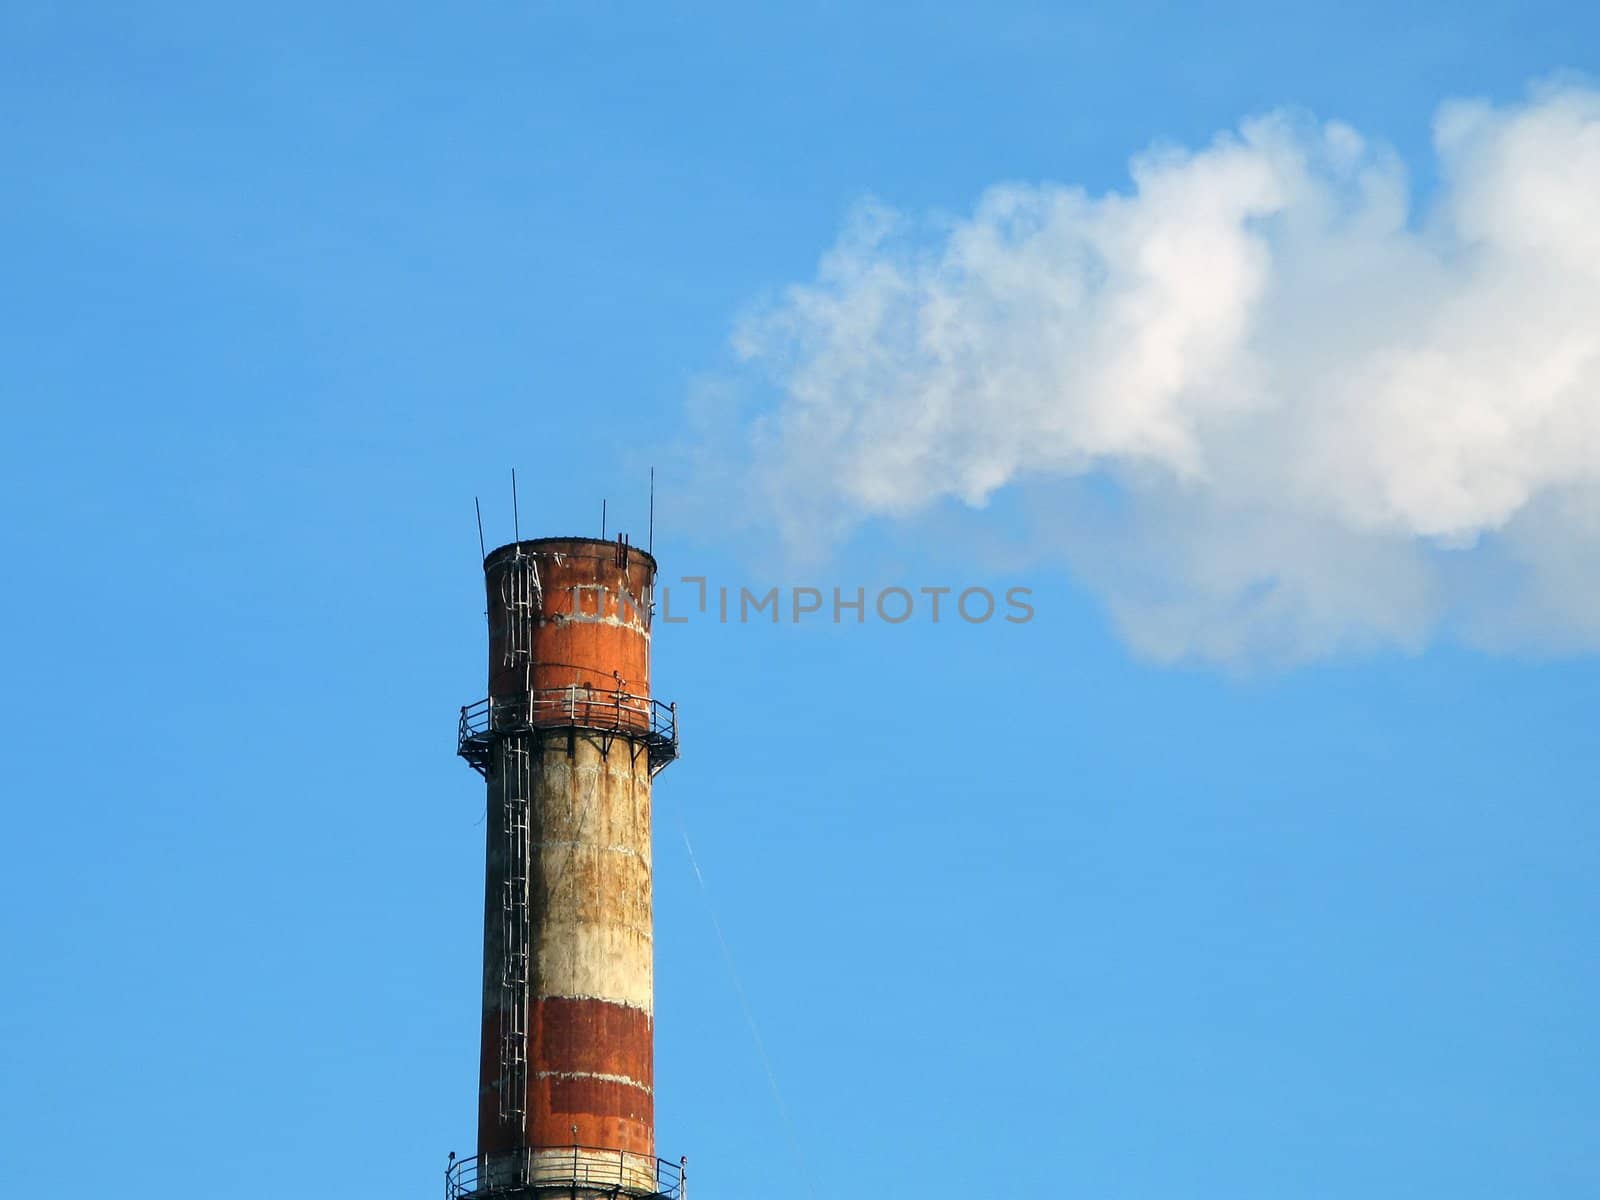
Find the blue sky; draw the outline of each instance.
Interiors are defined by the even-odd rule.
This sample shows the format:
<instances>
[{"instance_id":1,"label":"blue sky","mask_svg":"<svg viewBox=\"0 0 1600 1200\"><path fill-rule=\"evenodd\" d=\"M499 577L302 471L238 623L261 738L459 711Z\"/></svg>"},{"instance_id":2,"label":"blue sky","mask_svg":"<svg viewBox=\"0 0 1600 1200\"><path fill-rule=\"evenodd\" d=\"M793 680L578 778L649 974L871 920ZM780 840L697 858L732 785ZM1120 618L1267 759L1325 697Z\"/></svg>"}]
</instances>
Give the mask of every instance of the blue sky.
<instances>
[{"instance_id":1,"label":"blue sky","mask_svg":"<svg viewBox=\"0 0 1600 1200\"><path fill-rule=\"evenodd\" d=\"M331 1185L350 1197L434 1194L446 1154L474 1137L482 788L452 753L456 707L482 694L482 607L471 499L482 496L491 545L511 537L508 470L518 468L524 533L598 533L600 504L642 541L649 465L663 467L656 544L665 572L739 584L1030 586L1032 623L677 625L656 637L657 693L680 702L686 749L656 791L658 1105L661 1152L689 1155L697 1197L1060 1193L1136 1199L1600 1196L1595 1010L1595 658L1576 617L1550 642L1521 634L1586 605L1585 572L1558 573L1511 638L1441 619L1375 626L1347 592L1385 589L1334 556L1351 588L1313 591L1340 632L1280 656L1214 652L1215 611L1164 644L1080 544L1055 552L1063 506L1139 492L1125 465L1011 476L977 509L936 490L903 512L859 498L820 556L796 566L751 444L750 406L781 405L787 367L754 378L729 345L751 312L780 312L868 197L944 229L998 182L1128 191L1130 159L1157 143L1199 149L1252 114L1283 109L1346 122L1404 162L1417 213L1443 188L1431 136L1441 102L1475 96L1509 113L1538 81L1593 72L1600 17L1584 5L1222 6L1203 16L1140 6L737 5L282 5L249 13L178 3L84 9L18 0L0 11L6 254L3 338L6 640L0 1167L10 1179L103 1179L131 1200L194 1184L242 1200ZM682 843L690 835L783 1099L779 1110ZM1536 527L1561 563L1590 562L1597 542L1559 522ZM855 460L813 455L790 434L779 460L826 480ZM1181 596L1194 581L1156 552L1138 565ZM1427 556L1458 546L1410 508ZM1493 544L1473 586L1496 591Z\"/></svg>"}]
</instances>

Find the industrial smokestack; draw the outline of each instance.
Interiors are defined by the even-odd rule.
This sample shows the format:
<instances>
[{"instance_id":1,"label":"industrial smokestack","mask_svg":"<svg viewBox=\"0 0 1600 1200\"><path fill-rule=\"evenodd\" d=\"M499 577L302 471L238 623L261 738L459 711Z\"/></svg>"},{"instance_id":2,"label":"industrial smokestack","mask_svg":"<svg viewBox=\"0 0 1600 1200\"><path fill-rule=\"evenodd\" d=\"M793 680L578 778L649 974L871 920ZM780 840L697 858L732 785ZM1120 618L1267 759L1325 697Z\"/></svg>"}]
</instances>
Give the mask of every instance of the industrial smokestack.
<instances>
[{"instance_id":1,"label":"industrial smokestack","mask_svg":"<svg viewBox=\"0 0 1600 1200\"><path fill-rule=\"evenodd\" d=\"M449 1167L447 1197L680 1196L681 1166L657 1160L654 1136L651 790L653 775L677 755L676 709L653 700L648 676L655 559L621 539L545 538L502 546L485 557L489 634L488 698L461 710L458 753L485 777L488 797L478 1155Z\"/></svg>"}]
</instances>

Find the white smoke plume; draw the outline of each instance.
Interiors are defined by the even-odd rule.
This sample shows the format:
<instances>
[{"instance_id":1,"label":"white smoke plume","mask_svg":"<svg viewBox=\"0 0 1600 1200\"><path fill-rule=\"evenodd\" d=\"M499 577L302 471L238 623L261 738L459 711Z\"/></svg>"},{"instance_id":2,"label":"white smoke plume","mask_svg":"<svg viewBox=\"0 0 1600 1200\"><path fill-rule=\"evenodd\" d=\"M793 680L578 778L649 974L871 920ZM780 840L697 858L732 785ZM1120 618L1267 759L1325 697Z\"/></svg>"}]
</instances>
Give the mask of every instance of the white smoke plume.
<instances>
[{"instance_id":1,"label":"white smoke plume","mask_svg":"<svg viewBox=\"0 0 1600 1200\"><path fill-rule=\"evenodd\" d=\"M1020 488L1036 512L1038 548L1065 556L1139 652L1157 659L1296 662L1354 647L1420 647L1441 633L1490 647L1584 652L1600 646L1600 93L1571 84L1539 88L1521 105L1447 102L1433 123L1441 182L1417 212L1402 161L1346 125L1277 113L1248 121L1198 151L1156 150L1134 159L1127 193L1094 196L1072 186L1004 184L989 188L964 220L917 219L865 205L807 282L742 323L734 346L774 387L774 404L749 427L751 468L774 519L796 549L824 549L866 518L904 518L952 501L982 507L999 489Z\"/></svg>"}]
</instances>

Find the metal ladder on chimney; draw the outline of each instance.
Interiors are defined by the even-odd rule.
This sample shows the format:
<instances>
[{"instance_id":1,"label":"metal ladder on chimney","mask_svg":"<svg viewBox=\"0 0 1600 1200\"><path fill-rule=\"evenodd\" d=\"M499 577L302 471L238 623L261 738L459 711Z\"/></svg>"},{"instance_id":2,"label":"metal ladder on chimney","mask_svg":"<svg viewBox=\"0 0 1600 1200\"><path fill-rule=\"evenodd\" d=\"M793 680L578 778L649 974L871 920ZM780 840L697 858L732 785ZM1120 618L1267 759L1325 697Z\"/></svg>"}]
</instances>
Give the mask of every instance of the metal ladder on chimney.
<instances>
[{"instance_id":1,"label":"metal ladder on chimney","mask_svg":"<svg viewBox=\"0 0 1600 1200\"><path fill-rule=\"evenodd\" d=\"M524 732L506 735L501 742L502 800L501 827L505 866L501 905L501 934L499 1111L502 1123L516 1131L520 1142L524 1139L528 1082L529 1032L530 920L529 916L530 830L534 762L532 734ZM533 624L543 597L535 559L518 550L502 579L502 597L506 610L505 666L531 671ZM530 721L532 713L512 713L512 720ZM491 704L491 728L495 722Z\"/></svg>"},{"instance_id":2,"label":"metal ladder on chimney","mask_svg":"<svg viewBox=\"0 0 1600 1200\"><path fill-rule=\"evenodd\" d=\"M530 814L532 779L532 753L529 734L512 735L502 743L503 799L501 816L505 866L501 905L500 1042L499 1109L502 1122L521 1134L525 1126L528 1079L530 932L529 910Z\"/></svg>"},{"instance_id":3,"label":"metal ladder on chimney","mask_svg":"<svg viewBox=\"0 0 1600 1200\"><path fill-rule=\"evenodd\" d=\"M518 550L513 556L502 579L501 586L509 623L506 642L505 666L511 666L530 661L533 620L542 601L542 586L534 557Z\"/></svg>"}]
</instances>

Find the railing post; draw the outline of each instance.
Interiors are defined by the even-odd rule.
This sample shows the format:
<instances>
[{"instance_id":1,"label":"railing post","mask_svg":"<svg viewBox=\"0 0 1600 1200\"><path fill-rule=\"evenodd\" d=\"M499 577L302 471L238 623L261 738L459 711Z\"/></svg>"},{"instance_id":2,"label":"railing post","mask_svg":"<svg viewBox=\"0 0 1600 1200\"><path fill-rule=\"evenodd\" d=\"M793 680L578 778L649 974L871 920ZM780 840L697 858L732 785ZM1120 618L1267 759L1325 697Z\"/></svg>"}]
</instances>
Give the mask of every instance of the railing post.
<instances>
[{"instance_id":1,"label":"railing post","mask_svg":"<svg viewBox=\"0 0 1600 1200\"><path fill-rule=\"evenodd\" d=\"M687 1156L680 1156L680 1163L679 1190L679 1200L686 1200L687 1194Z\"/></svg>"}]
</instances>

